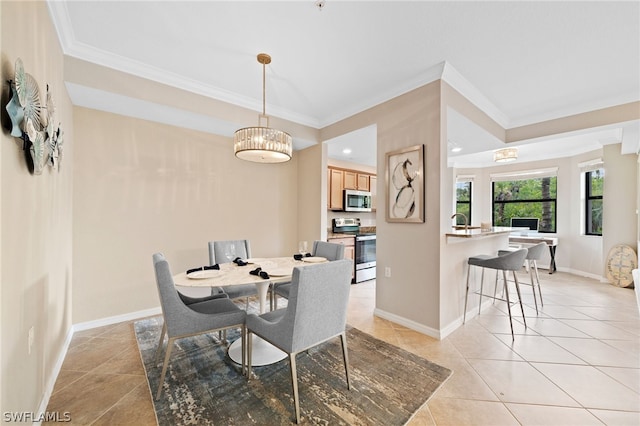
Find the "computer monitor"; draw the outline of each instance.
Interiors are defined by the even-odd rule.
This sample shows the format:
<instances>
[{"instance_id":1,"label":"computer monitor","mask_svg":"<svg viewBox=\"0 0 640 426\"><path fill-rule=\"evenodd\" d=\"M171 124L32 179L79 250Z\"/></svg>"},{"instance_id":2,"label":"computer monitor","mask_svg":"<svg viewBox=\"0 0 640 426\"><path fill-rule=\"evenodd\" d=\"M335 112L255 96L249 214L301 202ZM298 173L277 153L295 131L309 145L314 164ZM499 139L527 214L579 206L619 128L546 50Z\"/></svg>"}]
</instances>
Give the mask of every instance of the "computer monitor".
<instances>
[{"instance_id":1,"label":"computer monitor","mask_svg":"<svg viewBox=\"0 0 640 426\"><path fill-rule=\"evenodd\" d=\"M527 228L532 231L538 231L539 218L522 218L512 217L511 220L511 227L516 228Z\"/></svg>"}]
</instances>

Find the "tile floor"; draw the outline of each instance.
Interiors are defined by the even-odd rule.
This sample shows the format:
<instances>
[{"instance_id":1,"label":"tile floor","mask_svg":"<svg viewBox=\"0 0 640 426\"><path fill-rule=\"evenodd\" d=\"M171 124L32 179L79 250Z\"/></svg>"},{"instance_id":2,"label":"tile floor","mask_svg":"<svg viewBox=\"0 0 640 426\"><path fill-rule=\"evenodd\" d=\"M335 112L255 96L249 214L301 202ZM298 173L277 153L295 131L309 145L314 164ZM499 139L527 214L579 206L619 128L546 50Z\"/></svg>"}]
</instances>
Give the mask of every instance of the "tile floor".
<instances>
[{"instance_id":1,"label":"tile floor","mask_svg":"<svg viewBox=\"0 0 640 426\"><path fill-rule=\"evenodd\" d=\"M348 318L350 324L381 339L452 369L454 373L410 422L412 426L425 425L640 425L640 319L633 290L618 288L592 280L564 273L547 274L541 271L544 306L536 317L530 287L522 287L528 328L524 326L516 308L514 316L516 335L512 343L505 303L496 302L445 339L440 341L374 316L375 280L352 286ZM73 338L49 403L48 411L71 412L72 424L113 425L152 425L156 423L150 394L139 357L131 321L76 333Z\"/></svg>"}]
</instances>

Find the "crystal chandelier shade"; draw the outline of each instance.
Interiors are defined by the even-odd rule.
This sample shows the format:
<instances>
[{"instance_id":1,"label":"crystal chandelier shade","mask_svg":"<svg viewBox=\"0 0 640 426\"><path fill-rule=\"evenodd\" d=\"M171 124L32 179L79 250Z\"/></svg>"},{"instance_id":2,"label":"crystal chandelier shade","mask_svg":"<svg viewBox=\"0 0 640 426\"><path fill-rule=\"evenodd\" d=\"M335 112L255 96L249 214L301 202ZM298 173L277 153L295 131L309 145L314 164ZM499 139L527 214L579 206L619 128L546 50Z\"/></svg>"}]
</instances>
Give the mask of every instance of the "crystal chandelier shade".
<instances>
[{"instance_id":1,"label":"crystal chandelier shade","mask_svg":"<svg viewBox=\"0 0 640 426\"><path fill-rule=\"evenodd\" d=\"M248 127L237 130L234 135L234 150L236 157L249 161L263 163L276 163L285 162L291 159L292 155L292 138L288 133L275 129L269 127L269 118L265 112L265 66L271 62L271 57L266 54L262 53L257 56L258 61L263 67L263 110L259 117L258 126L252 127ZM266 119L266 127L261 126L262 118Z\"/></svg>"}]
</instances>

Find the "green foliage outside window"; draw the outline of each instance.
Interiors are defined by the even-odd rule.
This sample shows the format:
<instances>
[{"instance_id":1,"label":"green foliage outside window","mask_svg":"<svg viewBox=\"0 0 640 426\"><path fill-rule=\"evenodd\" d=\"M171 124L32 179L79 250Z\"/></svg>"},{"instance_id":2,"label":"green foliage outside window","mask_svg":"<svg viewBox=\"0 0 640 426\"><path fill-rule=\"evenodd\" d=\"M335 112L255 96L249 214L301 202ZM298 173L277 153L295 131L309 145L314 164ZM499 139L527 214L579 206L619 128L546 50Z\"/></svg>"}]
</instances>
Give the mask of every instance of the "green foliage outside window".
<instances>
[{"instance_id":1,"label":"green foliage outside window","mask_svg":"<svg viewBox=\"0 0 640 426\"><path fill-rule=\"evenodd\" d=\"M586 186L586 235L602 235L602 223L603 199L604 169L596 169L585 174Z\"/></svg>"},{"instance_id":2,"label":"green foliage outside window","mask_svg":"<svg viewBox=\"0 0 640 426\"><path fill-rule=\"evenodd\" d=\"M468 219L470 226L471 222L471 182L458 182L456 185L456 213L461 213L465 215ZM464 219L458 215L456 218L456 225L464 225Z\"/></svg>"},{"instance_id":3,"label":"green foliage outside window","mask_svg":"<svg viewBox=\"0 0 640 426\"><path fill-rule=\"evenodd\" d=\"M508 181L493 182L493 226L510 226L511 218L515 217L539 219L539 232L556 232L556 209L557 187L557 176L540 178Z\"/></svg>"}]
</instances>

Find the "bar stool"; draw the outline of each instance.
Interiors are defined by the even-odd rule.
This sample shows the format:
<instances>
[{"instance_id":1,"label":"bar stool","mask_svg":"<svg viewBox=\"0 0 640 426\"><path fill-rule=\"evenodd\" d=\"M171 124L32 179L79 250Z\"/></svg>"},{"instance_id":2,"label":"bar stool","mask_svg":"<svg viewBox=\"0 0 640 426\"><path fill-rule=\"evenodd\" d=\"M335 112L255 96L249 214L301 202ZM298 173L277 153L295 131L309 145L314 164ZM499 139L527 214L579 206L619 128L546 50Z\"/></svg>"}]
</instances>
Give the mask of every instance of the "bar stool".
<instances>
[{"instance_id":1,"label":"bar stool","mask_svg":"<svg viewBox=\"0 0 640 426\"><path fill-rule=\"evenodd\" d=\"M526 321L517 277L515 271L521 269L528 252L527 248L523 248L515 251L509 251L504 254L496 256L482 255L470 257L468 260L468 264L464 310L463 319L464 324L466 321L466 316L469 288L470 268L472 265L482 267L481 285L479 293L480 299L479 305L481 306L481 300L482 296L488 297L506 302L509 316L512 338L514 339L513 325L511 311L511 303L507 286L506 271L512 271L521 310L525 327L526 327ZM489 295L483 295L483 290L484 268L493 269L497 271L502 271L503 274L505 299L495 297L495 291L493 297Z\"/></svg>"},{"instance_id":2,"label":"bar stool","mask_svg":"<svg viewBox=\"0 0 640 426\"><path fill-rule=\"evenodd\" d=\"M537 261L541 258L548 245L544 241L528 248L528 252L526 258L528 269L531 281L530 283L524 282L520 284L532 286L535 307L536 309L536 314L538 314L538 306L536 298L536 288L537 286L540 299L540 305L543 306L543 303L537 265ZM502 255L508 253L510 250L500 250L497 255Z\"/></svg>"}]
</instances>

